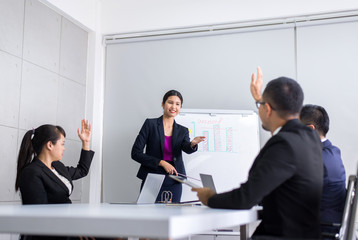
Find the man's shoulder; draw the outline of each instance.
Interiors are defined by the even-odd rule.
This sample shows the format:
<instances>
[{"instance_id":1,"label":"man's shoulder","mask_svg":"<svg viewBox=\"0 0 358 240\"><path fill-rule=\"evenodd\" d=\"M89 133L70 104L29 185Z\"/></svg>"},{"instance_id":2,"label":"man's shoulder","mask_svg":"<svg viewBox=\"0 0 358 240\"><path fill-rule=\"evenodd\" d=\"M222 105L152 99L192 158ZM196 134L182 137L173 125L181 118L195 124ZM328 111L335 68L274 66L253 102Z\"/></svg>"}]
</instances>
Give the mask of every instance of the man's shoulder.
<instances>
[{"instance_id":1,"label":"man's shoulder","mask_svg":"<svg viewBox=\"0 0 358 240\"><path fill-rule=\"evenodd\" d=\"M296 127L284 128L271 138L268 142L267 147L271 146L275 144L285 145L287 150L290 149L295 152L303 150L308 145L312 147L309 149L315 149L321 153L322 145L319 136L317 132L307 127L300 125L296 125Z\"/></svg>"},{"instance_id":2,"label":"man's shoulder","mask_svg":"<svg viewBox=\"0 0 358 240\"><path fill-rule=\"evenodd\" d=\"M332 149L336 149L340 151L339 147L336 146L332 144L332 142L328 139L321 144L323 144L323 148Z\"/></svg>"},{"instance_id":3,"label":"man's shoulder","mask_svg":"<svg viewBox=\"0 0 358 240\"><path fill-rule=\"evenodd\" d=\"M320 142L320 139L318 133L314 130L309 127L304 125L299 122L299 120L292 120L285 125L284 125L277 135L277 136L288 139L297 137L302 138L314 139L315 141Z\"/></svg>"}]
</instances>

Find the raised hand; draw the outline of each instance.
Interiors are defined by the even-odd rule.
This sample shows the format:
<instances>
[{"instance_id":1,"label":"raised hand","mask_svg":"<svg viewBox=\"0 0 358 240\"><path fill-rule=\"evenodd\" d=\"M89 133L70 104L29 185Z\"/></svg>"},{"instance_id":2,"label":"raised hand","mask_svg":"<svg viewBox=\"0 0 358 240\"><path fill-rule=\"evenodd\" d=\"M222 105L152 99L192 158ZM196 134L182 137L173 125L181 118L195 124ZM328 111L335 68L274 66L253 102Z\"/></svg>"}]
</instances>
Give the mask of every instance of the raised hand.
<instances>
[{"instance_id":1,"label":"raised hand","mask_svg":"<svg viewBox=\"0 0 358 240\"><path fill-rule=\"evenodd\" d=\"M81 131L78 127L78 135L82 142L82 148L85 150L90 150L91 132L91 125L88 120L83 119L81 122Z\"/></svg>"},{"instance_id":2,"label":"raised hand","mask_svg":"<svg viewBox=\"0 0 358 240\"><path fill-rule=\"evenodd\" d=\"M261 99L261 93L263 82L262 78L263 78L262 72L260 67L257 67L257 77L254 72L251 77L251 79L250 90L253 97L255 101L260 101Z\"/></svg>"}]
</instances>

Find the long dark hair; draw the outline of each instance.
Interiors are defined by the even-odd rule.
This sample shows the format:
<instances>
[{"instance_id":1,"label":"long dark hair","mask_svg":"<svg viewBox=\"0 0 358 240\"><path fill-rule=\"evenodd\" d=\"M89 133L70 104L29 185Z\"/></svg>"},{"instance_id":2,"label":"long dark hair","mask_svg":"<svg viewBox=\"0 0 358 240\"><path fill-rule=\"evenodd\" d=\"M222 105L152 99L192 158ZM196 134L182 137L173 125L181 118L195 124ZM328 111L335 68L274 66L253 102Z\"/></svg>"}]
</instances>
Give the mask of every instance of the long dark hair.
<instances>
[{"instance_id":1,"label":"long dark hair","mask_svg":"<svg viewBox=\"0 0 358 240\"><path fill-rule=\"evenodd\" d=\"M22 169L32 161L34 157L38 156L41 152L45 144L50 141L55 145L57 141L62 135L66 138L66 134L63 128L59 126L49 125L51 124L45 124L35 129L27 131L22 140L19 152L17 163L17 173L15 185L15 190L17 191L19 187L19 176Z\"/></svg>"},{"instance_id":2,"label":"long dark hair","mask_svg":"<svg viewBox=\"0 0 358 240\"><path fill-rule=\"evenodd\" d=\"M183 98L180 92L176 90L169 90L168 93L167 91L163 97L162 105L163 104L165 104L166 100L171 96L178 96L181 101L181 107L183 103Z\"/></svg>"}]
</instances>

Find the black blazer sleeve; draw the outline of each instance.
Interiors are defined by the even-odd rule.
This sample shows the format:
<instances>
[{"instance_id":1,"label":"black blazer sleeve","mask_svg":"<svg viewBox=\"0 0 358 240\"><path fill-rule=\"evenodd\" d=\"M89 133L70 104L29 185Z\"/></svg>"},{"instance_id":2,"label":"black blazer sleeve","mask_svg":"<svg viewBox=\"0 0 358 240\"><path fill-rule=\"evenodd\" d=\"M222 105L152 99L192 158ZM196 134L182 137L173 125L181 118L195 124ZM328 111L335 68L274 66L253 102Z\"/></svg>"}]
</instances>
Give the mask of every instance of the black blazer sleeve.
<instances>
[{"instance_id":1,"label":"black blazer sleeve","mask_svg":"<svg viewBox=\"0 0 358 240\"><path fill-rule=\"evenodd\" d=\"M69 166L65 166L59 161L52 164L59 172L60 174L64 176L68 179L72 181L72 180L76 180L86 176L88 174L92 160L94 155L94 151L87 151L82 149L79 161L76 167Z\"/></svg>"},{"instance_id":2,"label":"black blazer sleeve","mask_svg":"<svg viewBox=\"0 0 358 240\"><path fill-rule=\"evenodd\" d=\"M183 135L184 136L182 142L181 146L181 150L188 154L190 154L196 152L198 148L198 145L195 145L192 149L191 144L191 142L189 136L189 132L188 128L184 127L180 125L174 124L178 126L178 129L180 126L181 135Z\"/></svg>"},{"instance_id":3,"label":"black blazer sleeve","mask_svg":"<svg viewBox=\"0 0 358 240\"><path fill-rule=\"evenodd\" d=\"M159 145L161 140L158 134L156 134L155 124L149 119L146 119L134 143L132 148L131 155L132 159L136 161L142 165L156 170L159 166L159 162L162 160L159 148ZM143 152L146 145L148 145L147 148L146 153ZM153 155L149 153L154 152Z\"/></svg>"}]
</instances>

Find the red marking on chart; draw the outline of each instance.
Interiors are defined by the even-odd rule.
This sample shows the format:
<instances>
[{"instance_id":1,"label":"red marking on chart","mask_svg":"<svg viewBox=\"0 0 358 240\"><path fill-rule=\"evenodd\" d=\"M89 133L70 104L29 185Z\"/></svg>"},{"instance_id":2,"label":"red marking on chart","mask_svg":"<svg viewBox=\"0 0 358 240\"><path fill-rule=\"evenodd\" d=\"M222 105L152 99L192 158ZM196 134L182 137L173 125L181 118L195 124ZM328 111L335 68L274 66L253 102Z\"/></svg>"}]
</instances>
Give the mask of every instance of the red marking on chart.
<instances>
[{"instance_id":1,"label":"red marking on chart","mask_svg":"<svg viewBox=\"0 0 358 240\"><path fill-rule=\"evenodd\" d=\"M232 152L233 150L233 131L232 127L230 127L226 129L226 151L228 152Z\"/></svg>"},{"instance_id":2,"label":"red marking on chart","mask_svg":"<svg viewBox=\"0 0 358 240\"><path fill-rule=\"evenodd\" d=\"M208 145L209 139L209 132L207 131L203 131L203 135L205 138L205 140L203 142L203 151L208 152L209 150L209 143Z\"/></svg>"},{"instance_id":3,"label":"red marking on chart","mask_svg":"<svg viewBox=\"0 0 358 240\"><path fill-rule=\"evenodd\" d=\"M214 125L213 124L214 138L214 151L219 151L221 150L221 146L220 131L220 125L218 124Z\"/></svg>"}]
</instances>

